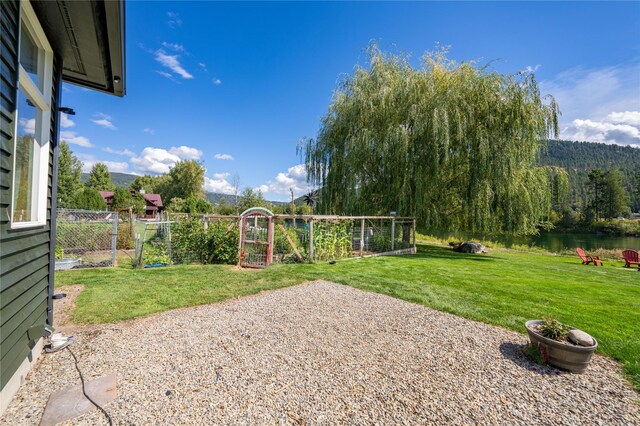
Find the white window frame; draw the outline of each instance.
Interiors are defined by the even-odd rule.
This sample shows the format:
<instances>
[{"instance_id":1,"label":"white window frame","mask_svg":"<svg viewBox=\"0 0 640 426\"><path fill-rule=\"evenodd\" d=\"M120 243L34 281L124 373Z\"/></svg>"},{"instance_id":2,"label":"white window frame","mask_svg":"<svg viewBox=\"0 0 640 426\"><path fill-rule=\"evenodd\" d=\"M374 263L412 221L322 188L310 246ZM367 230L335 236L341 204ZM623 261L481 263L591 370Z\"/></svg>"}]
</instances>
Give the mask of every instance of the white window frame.
<instances>
[{"instance_id":1,"label":"white window frame","mask_svg":"<svg viewBox=\"0 0 640 426\"><path fill-rule=\"evenodd\" d=\"M35 142L33 162L32 209L35 213L31 221L14 221L14 211L16 180L16 151L18 136L19 117L17 107L14 122L14 153L11 204L11 229L45 226L47 209L49 158L51 115L51 102L53 78L53 51L34 11L28 0L22 0L21 5L21 20L19 40L19 47L22 40L22 28L26 28L38 49L39 58L37 71L39 82L34 82L20 63L18 83L19 88L37 108L36 115Z\"/></svg>"}]
</instances>

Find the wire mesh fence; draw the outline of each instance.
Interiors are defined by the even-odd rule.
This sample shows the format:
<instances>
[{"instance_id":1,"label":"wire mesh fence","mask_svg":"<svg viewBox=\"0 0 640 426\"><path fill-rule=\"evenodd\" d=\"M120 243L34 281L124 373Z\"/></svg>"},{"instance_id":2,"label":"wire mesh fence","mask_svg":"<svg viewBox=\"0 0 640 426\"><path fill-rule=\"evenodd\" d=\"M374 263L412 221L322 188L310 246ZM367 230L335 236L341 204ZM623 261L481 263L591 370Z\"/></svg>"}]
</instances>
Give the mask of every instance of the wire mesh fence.
<instances>
[{"instance_id":1,"label":"wire mesh fence","mask_svg":"<svg viewBox=\"0 0 640 426\"><path fill-rule=\"evenodd\" d=\"M218 263L266 266L271 263L297 263L383 255L415 253L415 222L413 218L363 216L351 217L308 215L272 215L268 219L255 217L175 214L166 216L171 220L160 222L136 222L136 263L139 267L189 263L208 264Z\"/></svg>"},{"instance_id":2,"label":"wire mesh fence","mask_svg":"<svg viewBox=\"0 0 640 426\"><path fill-rule=\"evenodd\" d=\"M172 252L171 229L171 222L167 221L136 221L135 260L136 267L150 267L163 266L171 264Z\"/></svg>"},{"instance_id":3,"label":"wire mesh fence","mask_svg":"<svg viewBox=\"0 0 640 426\"><path fill-rule=\"evenodd\" d=\"M287 263L306 260L320 261L394 254L404 254L415 253L415 226L413 218L380 217L372 216L364 217L316 216L290 216L274 215L275 227L273 258L274 263Z\"/></svg>"},{"instance_id":4,"label":"wire mesh fence","mask_svg":"<svg viewBox=\"0 0 640 426\"><path fill-rule=\"evenodd\" d=\"M182 214L170 214L167 221L136 221L135 252L135 264L139 267L147 267L174 264L236 264L238 257L238 216L194 216Z\"/></svg>"},{"instance_id":5,"label":"wire mesh fence","mask_svg":"<svg viewBox=\"0 0 640 426\"><path fill-rule=\"evenodd\" d=\"M75 267L95 267L114 266L116 257L116 246L118 231L119 216L117 212L58 209L56 220L56 269L67 269Z\"/></svg>"}]
</instances>

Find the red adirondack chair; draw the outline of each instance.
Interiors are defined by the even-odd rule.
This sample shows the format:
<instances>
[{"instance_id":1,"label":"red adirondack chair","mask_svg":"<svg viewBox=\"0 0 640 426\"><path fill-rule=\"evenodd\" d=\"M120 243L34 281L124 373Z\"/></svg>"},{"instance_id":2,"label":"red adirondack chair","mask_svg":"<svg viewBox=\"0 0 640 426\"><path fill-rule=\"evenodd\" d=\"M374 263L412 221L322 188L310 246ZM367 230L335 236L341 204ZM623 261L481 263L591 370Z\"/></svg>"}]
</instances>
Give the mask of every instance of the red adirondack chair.
<instances>
[{"instance_id":1,"label":"red adirondack chair","mask_svg":"<svg viewBox=\"0 0 640 426\"><path fill-rule=\"evenodd\" d=\"M625 250L623 251L622 252L622 257L625 261L626 262L625 267L631 267L631 265L639 265L640 268L640 259L639 252L638 252L634 250Z\"/></svg>"},{"instance_id":2,"label":"red adirondack chair","mask_svg":"<svg viewBox=\"0 0 640 426\"><path fill-rule=\"evenodd\" d=\"M602 261L599 256L594 256L596 257L586 255L583 249L581 248L577 248L576 251L582 260L582 264L586 264L587 265L591 263L593 263L594 266L598 266L598 262L602 267L603 265Z\"/></svg>"}]
</instances>

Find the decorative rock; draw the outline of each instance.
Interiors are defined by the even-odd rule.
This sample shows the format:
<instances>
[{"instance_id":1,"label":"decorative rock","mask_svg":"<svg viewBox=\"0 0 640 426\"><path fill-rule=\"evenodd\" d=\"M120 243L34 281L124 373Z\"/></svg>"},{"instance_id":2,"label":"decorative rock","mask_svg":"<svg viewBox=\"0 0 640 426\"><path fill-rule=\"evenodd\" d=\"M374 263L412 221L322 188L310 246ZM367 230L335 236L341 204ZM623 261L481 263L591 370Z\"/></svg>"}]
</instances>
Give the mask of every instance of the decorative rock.
<instances>
[{"instance_id":1,"label":"decorative rock","mask_svg":"<svg viewBox=\"0 0 640 426\"><path fill-rule=\"evenodd\" d=\"M568 337L571 342L575 344L580 346L589 347L594 345L594 341L592 337L587 333L576 329L574 329L569 331Z\"/></svg>"},{"instance_id":2,"label":"decorative rock","mask_svg":"<svg viewBox=\"0 0 640 426\"><path fill-rule=\"evenodd\" d=\"M454 251L465 253L487 253L486 247L480 243L472 242L464 242L457 246L452 247Z\"/></svg>"}]
</instances>

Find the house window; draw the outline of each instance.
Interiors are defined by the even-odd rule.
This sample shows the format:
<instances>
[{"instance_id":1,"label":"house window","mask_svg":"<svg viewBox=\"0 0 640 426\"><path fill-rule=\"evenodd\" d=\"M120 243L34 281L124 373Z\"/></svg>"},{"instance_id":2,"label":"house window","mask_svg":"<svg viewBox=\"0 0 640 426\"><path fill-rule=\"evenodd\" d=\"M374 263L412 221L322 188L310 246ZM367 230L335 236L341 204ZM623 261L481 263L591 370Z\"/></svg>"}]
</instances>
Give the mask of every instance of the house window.
<instances>
[{"instance_id":1,"label":"house window","mask_svg":"<svg viewBox=\"0 0 640 426\"><path fill-rule=\"evenodd\" d=\"M45 225L47 204L51 107L53 52L33 10L28 1L22 1L21 10L18 92L14 136L14 158L12 194L12 228L38 226Z\"/></svg>"}]
</instances>

